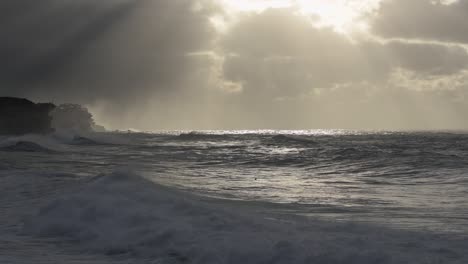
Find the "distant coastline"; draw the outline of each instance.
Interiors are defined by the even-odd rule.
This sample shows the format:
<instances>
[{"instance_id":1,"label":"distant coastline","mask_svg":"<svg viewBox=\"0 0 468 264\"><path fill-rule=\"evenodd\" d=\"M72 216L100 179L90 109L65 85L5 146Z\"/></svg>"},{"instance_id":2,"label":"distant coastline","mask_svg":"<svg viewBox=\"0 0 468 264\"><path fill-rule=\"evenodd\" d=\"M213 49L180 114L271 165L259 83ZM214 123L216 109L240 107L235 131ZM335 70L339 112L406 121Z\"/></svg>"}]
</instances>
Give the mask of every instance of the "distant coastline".
<instances>
[{"instance_id":1,"label":"distant coastline","mask_svg":"<svg viewBox=\"0 0 468 264\"><path fill-rule=\"evenodd\" d=\"M13 135L36 134L47 134L60 131L70 132L74 134L79 134L96 131L105 131L104 127L97 125L94 121L91 113L89 113L88 109L78 104L66 104L56 105L52 103L36 103L25 98L7 97L0 97L0 135Z\"/></svg>"}]
</instances>

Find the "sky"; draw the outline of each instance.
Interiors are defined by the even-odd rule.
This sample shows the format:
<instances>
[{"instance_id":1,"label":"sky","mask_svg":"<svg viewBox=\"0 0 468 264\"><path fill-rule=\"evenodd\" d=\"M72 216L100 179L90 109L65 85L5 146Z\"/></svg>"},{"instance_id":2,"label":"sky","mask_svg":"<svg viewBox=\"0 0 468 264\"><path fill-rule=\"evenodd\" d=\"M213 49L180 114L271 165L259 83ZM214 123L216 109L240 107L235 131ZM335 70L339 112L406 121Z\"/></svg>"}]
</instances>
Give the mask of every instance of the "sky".
<instances>
[{"instance_id":1,"label":"sky","mask_svg":"<svg viewBox=\"0 0 468 264\"><path fill-rule=\"evenodd\" d=\"M112 129L134 129L146 131L181 129L307 129L323 128L412 130L417 129L468 129L468 0L191 0L3 0L0 4L0 96L17 96L45 102L83 104L91 110L98 122Z\"/></svg>"}]
</instances>

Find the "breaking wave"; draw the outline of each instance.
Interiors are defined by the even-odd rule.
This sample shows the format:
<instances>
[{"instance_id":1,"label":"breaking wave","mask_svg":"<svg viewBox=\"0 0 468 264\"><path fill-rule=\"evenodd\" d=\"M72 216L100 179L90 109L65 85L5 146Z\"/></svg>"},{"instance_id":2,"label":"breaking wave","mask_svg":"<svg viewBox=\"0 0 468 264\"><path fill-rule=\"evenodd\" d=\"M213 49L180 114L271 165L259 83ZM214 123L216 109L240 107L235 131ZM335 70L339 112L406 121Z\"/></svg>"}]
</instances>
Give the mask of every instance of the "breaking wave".
<instances>
[{"instance_id":1,"label":"breaking wave","mask_svg":"<svg viewBox=\"0 0 468 264\"><path fill-rule=\"evenodd\" d=\"M80 136L76 136L72 138L71 144L82 145L98 145L98 142L89 138L84 137Z\"/></svg>"},{"instance_id":2,"label":"breaking wave","mask_svg":"<svg viewBox=\"0 0 468 264\"><path fill-rule=\"evenodd\" d=\"M177 139L190 141L195 140L193 141L202 140L219 140L226 139L228 136L229 135L219 134L205 133L201 132L193 131L191 132L178 134Z\"/></svg>"},{"instance_id":3,"label":"breaking wave","mask_svg":"<svg viewBox=\"0 0 468 264\"><path fill-rule=\"evenodd\" d=\"M59 152L63 150L63 147L61 143L52 137L48 136L40 135L23 135L25 136L0 137L0 150L4 151L15 152L41 152L48 153Z\"/></svg>"},{"instance_id":4,"label":"breaking wave","mask_svg":"<svg viewBox=\"0 0 468 264\"><path fill-rule=\"evenodd\" d=\"M17 141L10 145L5 146L1 147L0 148L1 151L14 152L37 152L52 153L57 151L50 149L49 149L38 144L33 142L27 141Z\"/></svg>"},{"instance_id":5,"label":"breaking wave","mask_svg":"<svg viewBox=\"0 0 468 264\"><path fill-rule=\"evenodd\" d=\"M164 263L299 263L427 263L427 259L440 263L467 263L466 240L449 240L435 235L393 230L368 225L344 224L307 219L296 216L282 216L272 213L259 213L253 204L204 198L156 184L130 171L122 171L96 177L74 191L62 196L43 207L36 214L24 221L23 233L44 238L58 238L76 245L85 252L132 258L155 259ZM277 206L268 203L262 205L262 209Z\"/></svg>"}]
</instances>

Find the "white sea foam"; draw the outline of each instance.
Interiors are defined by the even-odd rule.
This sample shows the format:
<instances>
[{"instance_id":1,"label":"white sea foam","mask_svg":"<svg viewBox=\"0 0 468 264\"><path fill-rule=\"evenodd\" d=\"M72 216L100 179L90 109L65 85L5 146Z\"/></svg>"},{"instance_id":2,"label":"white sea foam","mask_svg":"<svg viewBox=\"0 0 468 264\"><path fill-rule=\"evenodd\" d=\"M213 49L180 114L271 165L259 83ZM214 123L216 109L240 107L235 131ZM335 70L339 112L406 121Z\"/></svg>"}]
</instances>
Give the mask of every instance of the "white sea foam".
<instances>
[{"instance_id":1,"label":"white sea foam","mask_svg":"<svg viewBox=\"0 0 468 264\"><path fill-rule=\"evenodd\" d=\"M60 151L64 149L64 146L58 140L53 137L44 135L34 135L30 135L16 136L6 136L0 137L0 148L14 147L14 146L19 144L24 143L28 144L31 148L35 148L38 150L43 149L43 150L47 149L53 151ZM35 147L32 145L36 145ZM22 148L17 148L20 149Z\"/></svg>"},{"instance_id":2,"label":"white sea foam","mask_svg":"<svg viewBox=\"0 0 468 264\"><path fill-rule=\"evenodd\" d=\"M69 145L116 145L131 144L131 141L122 136L116 134L106 133L100 133L92 132L79 134L73 133L66 133L62 131L47 135L41 135L31 134L19 136L0 136L0 148L15 148L15 145L28 145L31 150L37 149L35 150L66 151ZM20 146L16 149L21 150L23 146Z\"/></svg>"},{"instance_id":3,"label":"white sea foam","mask_svg":"<svg viewBox=\"0 0 468 264\"><path fill-rule=\"evenodd\" d=\"M63 239L75 245L84 252L109 255L134 259L133 264L145 259L159 260L163 263L299 263L360 263L468 263L467 239L446 238L429 234L392 230L369 225L329 223L297 217L281 217L275 214L255 212L259 207L249 204L204 198L155 184L129 171L123 171L97 177L73 192L65 195L51 202L25 221L23 232L32 236ZM263 208L275 205L261 204Z\"/></svg>"}]
</instances>

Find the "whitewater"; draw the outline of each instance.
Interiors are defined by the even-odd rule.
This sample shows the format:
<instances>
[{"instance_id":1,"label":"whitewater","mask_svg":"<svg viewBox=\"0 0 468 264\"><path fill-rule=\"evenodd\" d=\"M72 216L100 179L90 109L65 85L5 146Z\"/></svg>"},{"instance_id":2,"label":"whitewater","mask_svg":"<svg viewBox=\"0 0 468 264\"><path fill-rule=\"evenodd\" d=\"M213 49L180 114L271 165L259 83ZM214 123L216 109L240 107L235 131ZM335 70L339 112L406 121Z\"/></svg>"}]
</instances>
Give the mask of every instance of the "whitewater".
<instances>
[{"instance_id":1,"label":"whitewater","mask_svg":"<svg viewBox=\"0 0 468 264\"><path fill-rule=\"evenodd\" d=\"M258 131L169 131L153 133L119 132L93 133L78 136L61 134L0 137L0 263L162 263L292 263L360 263L468 263L468 133L463 131L416 132L324 130L283 131L264 130Z\"/></svg>"}]
</instances>

